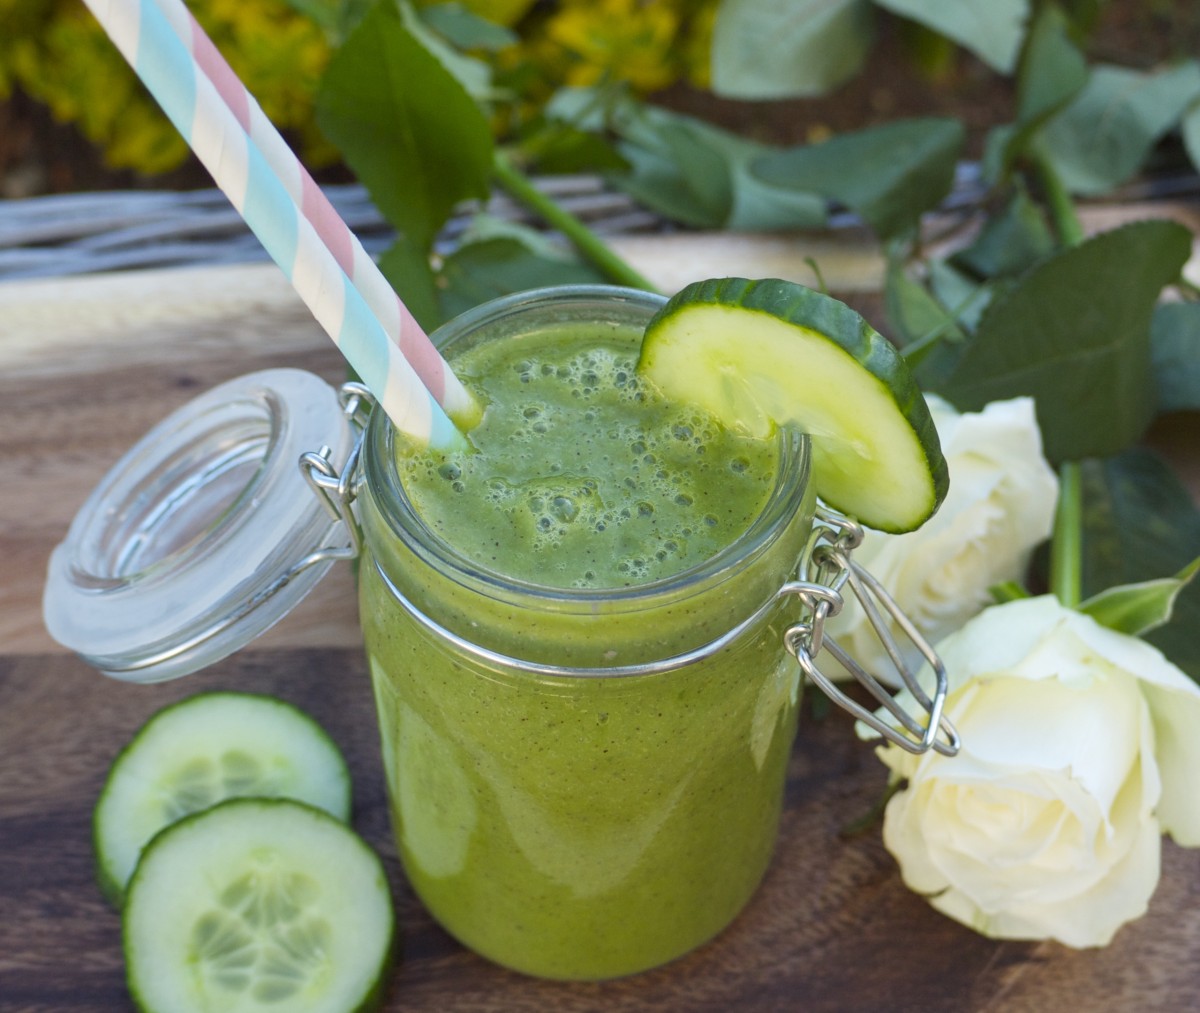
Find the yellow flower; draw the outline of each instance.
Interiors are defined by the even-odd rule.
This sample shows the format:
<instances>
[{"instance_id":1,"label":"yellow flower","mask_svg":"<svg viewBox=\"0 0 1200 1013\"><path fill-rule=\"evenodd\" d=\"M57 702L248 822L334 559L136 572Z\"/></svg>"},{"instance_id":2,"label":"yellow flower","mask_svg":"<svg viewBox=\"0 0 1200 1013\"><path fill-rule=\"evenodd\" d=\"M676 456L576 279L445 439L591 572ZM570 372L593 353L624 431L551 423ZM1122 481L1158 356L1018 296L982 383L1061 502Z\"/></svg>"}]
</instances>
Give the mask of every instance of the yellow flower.
<instances>
[{"instance_id":1,"label":"yellow flower","mask_svg":"<svg viewBox=\"0 0 1200 1013\"><path fill-rule=\"evenodd\" d=\"M689 84L698 89L709 89L711 82L711 53L713 32L716 16L717 4L716 0L708 0L698 5L685 26L681 56L684 68L684 75Z\"/></svg>"},{"instance_id":2,"label":"yellow flower","mask_svg":"<svg viewBox=\"0 0 1200 1013\"><path fill-rule=\"evenodd\" d=\"M310 162L319 136L313 124L314 97L330 54L329 42L315 22L293 12L284 0L204 0L195 5L196 17L275 126L282 130L296 130L304 140L304 153Z\"/></svg>"},{"instance_id":3,"label":"yellow flower","mask_svg":"<svg viewBox=\"0 0 1200 1013\"><path fill-rule=\"evenodd\" d=\"M612 79L626 81L639 91L648 92L664 88L678 78L680 70L673 48L679 24L679 11L673 3L635 0L605 0L599 3L578 0L565 4L546 24L546 39L572 57L565 75L565 84L585 86Z\"/></svg>"},{"instance_id":4,"label":"yellow flower","mask_svg":"<svg viewBox=\"0 0 1200 1013\"><path fill-rule=\"evenodd\" d=\"M47 106L56 119L74 124L84 136L101 148L109 165L150 174L174 169L187 158L189 150L89 12L74 0L0 0L0 98L15 86ZM302 154L311 163L332 158L332 150L320 138L313 123L313 97L329 54L329 44L314 22L292 11L285 0L192 0L192 10L276 125L294 131L301 139Z\"/></svg>"},{"instance_id":5,"label":"yellow flower","mask_svg":"<svg viewBox=\"0 0 1200 1013\"><path fill-rule=\"evenodd\" d=\"M532 8L537 0L459 0L462 6L476 15L493 23L509 27L516 25ZM445 3L449 0L417 0L416 7L422 8Z\"/></svg>"}]
</instances>

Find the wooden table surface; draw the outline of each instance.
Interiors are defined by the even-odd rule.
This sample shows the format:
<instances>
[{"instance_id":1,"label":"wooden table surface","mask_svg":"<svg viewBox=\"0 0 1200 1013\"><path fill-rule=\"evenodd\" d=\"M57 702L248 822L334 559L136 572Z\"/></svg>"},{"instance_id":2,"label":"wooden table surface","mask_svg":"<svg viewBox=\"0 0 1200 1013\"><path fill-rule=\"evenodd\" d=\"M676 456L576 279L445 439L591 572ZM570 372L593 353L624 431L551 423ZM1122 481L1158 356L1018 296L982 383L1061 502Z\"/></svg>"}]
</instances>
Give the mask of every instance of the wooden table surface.
<instances>
[{"instance_id":1,"label":"wooden table surface","mask_svg":"<svg viewBox=\"0 0 1200 1013\"><path fill-rule=\"evenodd\" d=\"M165 703L204 688L237 688L277 694L307 709L326 726L348 756L357 792L353 823L386 858L402 924L403 958L391 983L386 1009L489 1011L883 1010L1036 1011L1070 1008L1088 1013L1200 1009L1200 852L1164 843L1162 882L1147 916L1126 928L1103 950L1073 951L1056 944L990 942L936 913L904 887L875 827L852 837L842 831L871 808L884 788L885 771L837 713L818 719L806 712L792 762L777 857L756 899L719 939L665 968L613 983L564 984L537 981L497 968L461 948L425 915L402 879L389 835L369 688L359 644L349 567L338 567L301 606L258 643L195 677L152 687L129 686L102 677L52 643L40 624L40 597L47 556L87 493L119 454L168 411L217 382L257 368L293 364L337 381L342 369L338 356L273 267L169 271L0 286L0 423L7 459L0 503L0 1012L128 1010L119 946L119 920L93 885L89 817L108 764L142 721ZM1194 418L1161 430L1159 440L1191 460L1189 480L1196 490ZM728 273L803 275L803 251L787 262L726 264ZM653 277L657 261L637 264Z\"/></svg>"}]
</instances>

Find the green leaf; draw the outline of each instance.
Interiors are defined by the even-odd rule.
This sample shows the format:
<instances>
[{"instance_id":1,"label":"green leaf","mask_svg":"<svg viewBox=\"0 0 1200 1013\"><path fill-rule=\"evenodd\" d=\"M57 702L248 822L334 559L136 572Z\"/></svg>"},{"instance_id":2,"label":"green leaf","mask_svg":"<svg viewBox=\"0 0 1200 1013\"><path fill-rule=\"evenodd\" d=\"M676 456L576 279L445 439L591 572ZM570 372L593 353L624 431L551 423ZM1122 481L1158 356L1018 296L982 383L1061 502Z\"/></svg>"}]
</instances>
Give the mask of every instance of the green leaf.
<instances>
[{"instance_id":1,"label":"green leaf","mask_svg":"<svg viewBox=\"0 0 1200 1013\"><path fill-rule=\"evenodd\" d=\"M1083 462L1083 593L1093 596L1114 585L1152 581L1182 571L1200 555L1200 511L1169 465L1148 449L1136 448L1109 459ZM1200 678L1200 639L1195 634L1200 625L1200 585L1193 580L1175 598L1173 618L1147 638L1195 678Z\"/></svg>"},{"instance_id":2,"label":"green leaf","mask_svg":"<svg viewBox=\"0 0 1200 1013\"><path fill-rule=\"evenodd\" d=\"M496 97L492 87L491 67L487 63L459 51L448 37L443 36L432 23L417 14L407 0L394 0L403 25L412 34L413 38L443 65L454 77L470 96L478 102L486 102Z\"/></svg>"},{"instance_id":3,"label":"green leaf","mask_svg":"<svg viewBox=\"0 0 1200 1013\"><path fill-rule=\"evenodd\" d=\"M1150 321L1161 288L1176 279L1191 250L1191 235L1184 227L1165 221L1144 221L1104 233L1042 261L989 306L972 341L942 392L962 410L980 409L988 402L1026 394L1034 397L1047 455L1051 460L1073 460L1116 453L1140 438L1155 412L1155 393L1150 354Z\"/></svg>"},{"instance_id":4,"label":"green leaf","mask_svg":"<svg viewBox=\"0 0 1200 1013\"><path fill-rule=\"evenodd\" d=\"M545 103L543 111L547 119L568 124L578 129L597 132L612 126L615 130L618 121L637 116L642 106L630 93L626 86L617 84L592 88L567 86L557 90Z\"/></svg>"},{"instance_id":5,"label":"green leaf","mask_svg":"<svg viewBox=\"0 0 1200 1013\"><path fill-rule=\"evenodd\" d=\"M923 79L931 83L949 83L954 75L959 55L959 46L951 39L913 20L904 20L899 24L897 33L906 55Z\"/></svg>"},{"instance_id":6,"label":"green leaf","mask_svg":"<svg viewBox=\"0 0 1200 1013\"><path fill-rule=\"evenodd\" d=\"M418 248L427 250L454 206L464 199L487 197L492 153L491 133L485 117L460 83L414 36L386 6L380 5L371 10L329 62L317 96L317 117L320 128L338 148L385 218Z\"/></svg>"},{"instance_id":7,"label":"green leaf","mask_svg":"<svg viewBox=\"0 0 1200 1013\"><path fill-rule=\"evenodd\" d=\"M823 228L828 217L828 203L818 194L773 186L756 178L749 170L749 164L763 152L763 147L755 145L754 149L744 148L733 161L734 203L724 227L730 230L753 231L770 231Z\"/></svg>"},{"instance_id":8,"label":"green leaf","mask_svg":"<svg viewBox=\"0 0 1200 1013\"><path fill-rule=\"evenodd\" d=\"M1200 172L1200 98L1189 106L1182 117L1181 130L1185 149L1194 167Z\"/></svg>"},{"instance_id":9,"label":"green leaf","mask_svg":"<svg viewBox=\"0 0 1200 1013\"><path fill-rule=\"evenodd\" d=\"M442 318L449 319L474 306L503 295L550 285L601 283L605 280L599 273L584 264L559 257L552 257L526 243L515 235L499 235L464 244L444 261L439 280L439 301Z\"/></svg>"},{"instance_id":10,"label":"green leaf","mask_svg":"<svg viewBox=\"0 0 1200 1013\"><path fill-rule=\"evenodd\" d=\"M1055 242L1040 207L1029 196L1023 187L1017 187L1001 213L988 218L973 244L954 255L953 262L984 278L1003 278L1020 274L1054 251Z\"/></svg>"},{"instance_id":11,"label":"green leaf","mask_svg":"<svg viewBox=\"0 0 1200 1013\"><path fill-rule=\"evenodd\" d=\"M1073 32L1078 38L1085 38L1095 30L1102 12L1109 0L1062 0L1063 4L1067 11Z\"/></svg>"},{"instance_id":12,"label":"green leaf","mask_svg":"<svg viewBox=\"0 0 1200 1013\"><path fill-rule=\"evenodd\" d=\"M1061 9L1050 3L1039 11L1020 57L1017 75L1017 116L1015 124L994 129L989 133L984 160L986 177L994 181L1003 178L1016 160L1022 156L1031 139L1045 122L1064 107L1082 89L1088 78L1086 60L1070 37L1070 26Z\"/></svg>"},{"instance_id":13,"label":"green leaf","mask_svg":"<svg viewBox=\"0 0 1200 1013\"><path fill-rule=\"evenodd\" d=\"M885 308L890 325L899 338L903 356L923 389L934 392L955 367L963 351L965 336L954 316L921 283L910 277L901 263L890 259L885 284Z\"/></svg>"},{"instance_id":14,"label":"green leaf","mask_svg":"<svg viewBox=\"0 0 1200 1013\"><path fill-rule=\"evenodd\" d=\"M701 130L676 118L657 116L657 140L665 147L672 165L677 167L691 197L709 222L722 224L728 220L733 206L734 192L731 149L705 142ZM631 155L628 149L622 148L623 153L636 165L636 155Z\"/></svg>"},{"instance_id":15,"label":"green leaf","mask_svg":"<svg viewBox=\"0 0 1200 1013\"><path fill-rule=\"evenodd\" d=\"M537 173L568 175L582 173L608 173L629 171L630 166L607 139L596 134L563 124L547 123L544 128L522 139L518 149L524 162L536 167Z\"/></svg>"},{"instance_id":16,"label":"green leaf","mask_svg":"<svg viewBox=\"0 0 1200 1013\"><path fill-rule=\"evenodd\" d=\"M1188 490L1161 456L1139 446L1108 459L1083 461L1083 592L1090 597L1112 586L1156 579L1183 569L1200 553L1200 512Z\"/></svg>"},{"instance_id":17,"label":"green leaf","mask_svg":"<svg viewBox=\"0 0 1200 1013\"><path fill-rule=\"evenodd\" d=\"M1151 631L1145 638L1160 650L1174 663L1194 679L1200 682L1200 640L1195 633L1200 627L1200 583L1193 581L1182 589L1175 600L1171 619L1168 623Z\"/></svg>"},{"instance_id":18,"label":"green leaf","mask_svg":"<svg viewBox=\"0 0 1200 1013\"><path fill-rule=\"evenodd\" d=\"M524 161L543 173L612 172L629 170L629 164L618 152L606 134L608 127L607 109L618 101L595 89L565 88L555 92L521 138L518 146Z\"/></svg>"},{"instance_id":19,"label":"green leaf","mask_svg":"<svg viewBox=\"0 0 1200 1013\"><path fill-rule=\"evenodd\" d=\"M1084 87L1088 79L1088 70L1085 57L1072 40L1070 23L1059 7L1049 3L1038 12L1020 60L1017 82L1017 122L1022 125L1034 124L1060 109Z\"/></svg>"},{"instance_id":20,"label":"green leaf","mask_svg":"<svg viewBox=\"0 0 1200 1013\"><path fill-rule=\"evenodd\" d=\"M885 304L889 321L901 340L901 345L907 354L911 346L929 342L933 339L942 339L962 343L966 337L953 314L923 285L909 275L902 264L893 262L888 265L885 283Z\"/></svg>"},{"instance_id":21,"label":"green leaf","mask_svg":"<svg viewBox=\"0 0 1200 1013\"><path fill-rule=\"evenodd\" d=\"M684 168L671 156L629 145L621 145L619 151L631 169L628 173L613 175L613 182L640 203L668 219L696 228L722 228L731 210L731 202L710 203L705 197L712 194L714 188L703 179L703 163ZM724 169L720 170L727 187L729 182Z\"/></svg>"},{"instance_id":22,"label":"green leaf","mask_svg":"<svg viewBox=\"0 0 1200 1013\"><path fill-rule=\"evenodd\" d=\"M951 189L957 160L965 139L963 125L954 119L931 118L901 120L835 137L821 144L792 148L756 159L750 170L768 184L821 194L854 209L882 238L895 237L914 227L922 213L937 206Z\"/></svg>"},{"instance_id":23,"label":"green leaf","mask_svg":"<svg viewBox=\"0 0 1200 1013\"><path fill-rule=\"evenodd\" d=\"M615 183L647 206L672 219L697 228L759 230L814 228L824 225L827 215L826 201L818 195L764 183L752 174L750 164L772 149L696 119L653 107L630 103L618 110L612 124L622 139L617 149L631 167L630 173L613 177Z\"/></svg>"},{"instance_id":24,"label":"green leaf","mask_svg":"<svg viewBox=\"0 0 1200 1013\"><path fill-rule=\"evenodd\" d=\"M933 295L963 330L972 332L976 329L993 295L993 287L979 282L949 262L934 258L927 262L930 289Z\"/></svg>"},{"instance_id":25,"label":"green leaf","mask_svg":"<svg viewBox=\"0 0 1200 1013\"><path fill-rule=\"evenodd\" d=\"M1151 326L1153 366L1158 386L1160 411L1200 410L1200 303L1167 303L1156 306Z\"/></svg>"},{"instance_id":26,"label":"green leaf","mask_svg":"<svg viewBox=\"0 0 1200 1013\"><path fill-rule=\"evenodd\" d=\"M612 174L612 181L647 206L672 219L699 228L774 230L822 227L826 220L826 203L821 196L770 186L752 176L748 166L754 159L773 149L689 116L641 103L623 90L568 88L560 90L545 107L548 120L595 133L608 128L619 137L618 153L630 169L625 174Z\"/></svg>"},{"instance_id":27,"label":"green leaf","mask_svg":"<svg viewBox=\"0 0 1200 1013\"><path fill-rule=\"evenodd\" d=\"M874 0L879 5L894 13L918 22L960 43L997 71L1008 74L1014 68L1029 14L1030 0L893 0Z\"/></svg>"},{"instance_id":28,"label":"green leaf","mask_svg":"<svg viewBox=\"0 0 1200 1013\"><path fill-rule=\"evenodd\" d=\"M1108 628L1134 636L1141 636L1170 622L1178 596L1200 569L1200 556L1175 576L1111 587L1081 603L1077 609Z\"/></svg>"},{"instance_id":29,"label":"green leaf","mask_svg":"<svg viewBox=\"0 0 1200 1013\"><path fill-rule=\"evenodd\" d=\"M1030 597L1029 591L1019 583L1014 581L1007 581L991 586L988 590L993 600L997 604L1026 599Z\"/></svg>"},{"instance_id":30,"label":"green leaf","mask_svg":"<svg viewBox=\"0 0 1200 1013\"><path fill-rule=\"evenodd\" d=\"M563 242L540 230L517 221L507 220L485 212L480 212L473 216L468 226L459 238L460 246L478 244L495 239L515 240L528 251L545 260L576 265L582 264L575 251Z\"/></svg>"},{"instance_id":31,"label":"green leaf","mask_svg":"<svg viewBox=\"0 0 1200 1013\"><path fill-rule=\"evenodd\" d=\"M416 246L401 233L389 249L379 258L378 265L382 273L395 290L403 294L404 303L424 330L429 333L443 322L437 294L436 279L425 248Z\"/></svg>"},{"instance_id":32,"label":"green leaf","mask_svg":"<svg viewBox=\"0 0 1200 1013\"><path fill-rule=\"evenodd\" d=\"M1178 123L1186 109L1200 96L1200 62L1191 61L1158 72L1143 72L1116 66L1096 66L1083 89L1070 104L1048 122L1037 137L1037 148L1073 194L1097 194L1108 190L1134 176L1158 140Z\"/></svg>"},{"instance_id":33,"label":"green leaf","mask_svg":"<svg viewBox=\"0 0 1200 1013\"><path fill-rule=\"evenodd\" d=\"M434 4L421 9L420 17L427 25L457 48L470 49L498 50L517 43L520 37L507 28L484 18L458 3L450 2Z\"/></svg>"},{"instance_id":34,"label":"green leaf","mask_svg":"<svg viewBox=\"0 0 1200 1013\"><path fill-rule=\"evenodd\" d=\"M286 0L289 7L308 17L333 39L340 43L362 19L376 0Z\"/></svg>"},{"instance_id":35,"label":"green leaf","mask_svg":"<svg viewBox=\"0 0 1200 1013\"><path fill-rule=\"evenodd\" d=\"M874 37L869 0L721 0L717 8L712 40L711 63L712 90L719 96L738 99L774 99L823 95L850 79L861 70Z\"/></svg>"}]
</instances>

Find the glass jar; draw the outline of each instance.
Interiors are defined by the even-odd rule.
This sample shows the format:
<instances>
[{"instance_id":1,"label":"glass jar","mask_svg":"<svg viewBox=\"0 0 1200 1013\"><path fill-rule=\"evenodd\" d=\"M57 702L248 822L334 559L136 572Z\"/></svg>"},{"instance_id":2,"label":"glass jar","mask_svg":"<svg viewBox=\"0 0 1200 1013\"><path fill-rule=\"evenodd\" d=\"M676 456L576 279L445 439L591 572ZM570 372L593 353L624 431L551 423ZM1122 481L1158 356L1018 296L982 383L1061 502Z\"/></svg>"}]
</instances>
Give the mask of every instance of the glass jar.
<instances>
[{"instance_id":1,"label":"glass jar","mask_svg":"<svg viewBox=\"0 0 1200 1013\"><path fill-rule=\"evenodd\" d=\"M545 977L594 979L628 974L668 961L714 936L740 911L755 890L772 855L796 716L801 669L785 648L784 633L796 618L795 603L777 593L795 572L811 528L813 508L807 437L780 433L779 469L765 509L749 528L712 558L675 576L616 590L575 590L529 584L472 563L432 530L412 506L399 479L391 426L379 415L368 428L363 458L365 482L358 502L366 552L360 573L361 621L375 692L396 835L408 879L433 916L470 948L508 967ZM663 300L645 293L567 289L498 301L459 318L433 336L443 352L575 325L638 333Z\"/></svg>"}]
</instances>

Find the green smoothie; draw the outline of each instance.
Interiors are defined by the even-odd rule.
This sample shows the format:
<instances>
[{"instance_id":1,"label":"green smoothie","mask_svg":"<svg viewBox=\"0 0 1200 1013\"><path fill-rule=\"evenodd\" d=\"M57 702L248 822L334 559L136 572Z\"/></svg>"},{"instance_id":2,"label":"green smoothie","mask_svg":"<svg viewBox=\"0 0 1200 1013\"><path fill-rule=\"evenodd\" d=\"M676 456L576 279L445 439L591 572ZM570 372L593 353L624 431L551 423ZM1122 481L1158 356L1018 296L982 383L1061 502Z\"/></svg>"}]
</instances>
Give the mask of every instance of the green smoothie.
<instances>
[{"instance_id":1,"label":"green smoothie","mask_svg":"<svg viewBox=\"0 0 1200 1013\"><path fill-rule=\"evenodd\" d=\"M776 443L737 436L702 412L668 403L635 375L639 334L581 323L473 347L454 357L454 371L486 407L483 422L468 435L474 449L445 460L419 450L400 455L401 484L424 522L475 564L519 580L567 588L613 588L661 580L709 559L737 539L762 512L773 489L778 456Z\"/></svg>"},{"instance_id":2,"label":"green smoothie","mask_svg":"<svg viewBox=\"0 0 1200 1013\"><path fill-rule=\"evenodd\" d=\"M633 372L642 326L658 303L652 296L564 289L548 296L486 308L437 336L457 373L487 407L469 455L441 460L396 444L386 426L373 421L366 451L367 493L360 499L368 553L361 574L362 623L375 689L397 840L409 880L432 914L466 945L501 964L545 977L595 979L632 973L672 959L717 934L748 901L770 861L795 723L798 671L781 638L794 616L774 592L793 574L812 519L806 441L784 434L765 442L738 436L705 415L667 403Z\"/></svg>"}]
</instances>

